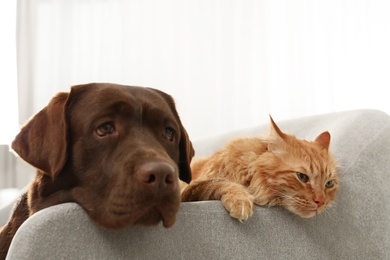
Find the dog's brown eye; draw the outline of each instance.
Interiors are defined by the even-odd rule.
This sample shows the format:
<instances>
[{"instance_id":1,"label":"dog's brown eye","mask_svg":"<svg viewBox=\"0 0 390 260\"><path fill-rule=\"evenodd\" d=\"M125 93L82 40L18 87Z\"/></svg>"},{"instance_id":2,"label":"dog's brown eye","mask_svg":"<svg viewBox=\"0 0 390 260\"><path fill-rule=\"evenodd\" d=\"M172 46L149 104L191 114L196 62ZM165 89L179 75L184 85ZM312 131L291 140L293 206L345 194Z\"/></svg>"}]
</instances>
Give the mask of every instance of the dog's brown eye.
<instances>
[{"instance_id":1,"label":"dog's brown eye","mask_svg":"<svg viewBox=\"0 0 390 260\"><path fill-rule=\"evenodd\" d=\"M114 123L108 122L100 125L96 130L97 135L103 137L101 136L105 136L111 134L115 131L115 128L113 124Z\"/></svg>"},{"instance_id":2,"label":"dog's brown eye","mask_svg":"<svg viewBox=\"0 0 390 260\"><path fill-rule=\"evenodd\" d=\"M170 127L166 127L162 135L164 138L171 142L173 142L175 138L175 131L174 129Z\"/></svg>"}]
</instances>

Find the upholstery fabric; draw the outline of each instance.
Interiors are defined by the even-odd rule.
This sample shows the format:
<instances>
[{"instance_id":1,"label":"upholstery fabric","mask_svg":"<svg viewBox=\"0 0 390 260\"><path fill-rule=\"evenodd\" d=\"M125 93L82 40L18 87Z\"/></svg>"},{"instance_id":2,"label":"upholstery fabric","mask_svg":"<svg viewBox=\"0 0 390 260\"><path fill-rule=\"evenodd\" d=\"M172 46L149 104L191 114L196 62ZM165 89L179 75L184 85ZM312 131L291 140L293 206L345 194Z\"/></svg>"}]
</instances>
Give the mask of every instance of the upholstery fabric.
<instances>
[{"instance_id":1,"label":"upholstery fabric","mask_svg":"<svg viewBox=\"0 0 390 260\"><path fill-rule=\"evenodd\" d=\"M312 140L320 133L327 130L332 134L331 149L339 162L340 188L336 198L336 203L324 213L310 219L303 219L279 207L270 208L256 206L252 217L244 223L239 222L229 216L219 201L192 202L182 203L176 222L173 227L166 229L161 225L153 227L131 227L118 231L105 230L91 223L85 212L76 204L70 203L59 205L40 211L27 220L18 231L12 243L7 259L187 259L390 259L390 116L377 110L354 110L284 121L274 119L282 130L308 140ZM209 154L221 147L230 137L266 134L269 126L260 126L194 141L197 157Z\"/></svg>"}]
</instances>

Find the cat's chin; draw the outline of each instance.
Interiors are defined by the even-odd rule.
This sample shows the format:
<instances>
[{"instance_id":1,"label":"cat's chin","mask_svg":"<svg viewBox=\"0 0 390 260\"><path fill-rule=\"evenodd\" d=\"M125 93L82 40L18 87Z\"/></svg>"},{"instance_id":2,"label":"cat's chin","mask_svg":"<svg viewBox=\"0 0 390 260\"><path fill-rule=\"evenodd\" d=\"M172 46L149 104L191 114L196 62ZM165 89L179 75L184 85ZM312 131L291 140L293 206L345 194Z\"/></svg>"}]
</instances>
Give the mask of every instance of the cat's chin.
<instances>
[{"instance_id":1,"label":"cat's chin","mask_svg":"<svg viewBox=\"0 0 390 260\"><path fill-rule=\"evenodd\" d=\"M310 211L305 211L303 215L301 212L300 216L303 218L310 218L314 217L319 213L315 210L308 210Z\"/></svg>"},{"instance_id":2,"label":"cat's chin","mask_svg":"<svg viewBox=\"0 0 390 260\"><path fill-rule=\"evenodd\" d=\"M312 218L316 216L316 215L320 213L318 210L302 210L300 211L291 211L295 214L303 218Z\"/></svg>"},{"instance_id":3,"label":"cat's chin","mask_svg":"<svg viewBox=\"0 0 390 260\"><path fill-rule=\"evenodd\" d=\"M303 218L312 218L321 213L322 212L321 210L317 208L317 209L306 209L302 207L298 208L291 206L293 205L285 204L284 207L294 214L299 216Z\"/></svg>"}]
</instances>

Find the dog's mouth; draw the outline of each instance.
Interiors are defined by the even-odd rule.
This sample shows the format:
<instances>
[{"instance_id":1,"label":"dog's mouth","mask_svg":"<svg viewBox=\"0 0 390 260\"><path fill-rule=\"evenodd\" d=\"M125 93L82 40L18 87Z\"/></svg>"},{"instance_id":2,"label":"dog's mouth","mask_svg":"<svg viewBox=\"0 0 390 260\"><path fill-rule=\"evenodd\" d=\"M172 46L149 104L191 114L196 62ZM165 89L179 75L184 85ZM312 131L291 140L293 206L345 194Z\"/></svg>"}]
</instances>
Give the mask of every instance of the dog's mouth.
<instances>
[{"instance_id":1,"label":"dog's mouth","mask_svg":"<svg viewBox=\"0 0 390 260\"><path fill-rule=\"evenodd\" d=\"M99 225L109 229L121 229L131 225L138 225L149 226L156 225L161 222L164 227L167 228L171 227L175 222L177 213L180 207L180 195L178 189L177 192L173 192L168 194L150 197L148 196L140 196L137 200L125 199L129 196L120 196L115 199L109 199L101 204L98 211L90 211L90 217Z\"/></svg>"},{"instance_id":2,"label":"dog's mouth","mask_svg":"<svg viewBox=\"0 0 390 260\"><path fill-rule=\"evenodd\" d=\"M161 222L165 228L169 228L174 224L176 219L176 215L179 209L179 203L177 203L166 205L163 203L153 205L136 209L131 207L120 207L122 208L114 207L109 210L109 217L104 219L104 223L98 222L107 228L114 229L120 229L125 227L129 225L140 225L149 226L156 225Z\"/></svg>"},{"instance_id":3,"label":"dog's mouth","mask_svg":"<svg viewBox=\"0 0 390 260\"><path fill-rule=\"evenodd\" d=\"M144 225L148 226L157 224L161 221L164 227L167 228L171 227L175 222L176 220L176 216L178 209L174 209L171 207L169 207L170 209L156 205L145 212L145 214L140 217L134 224L137 225Z\"/></svg>"},{"instance_id":4,"label":"dog's mouth","mask_svg":"<svg viewBox=\"0 0 390 260\"><path fill-rule=\"evenodd\" d=\"M105 228L118 230L131 225L137 225L150 226L159 224L161 221L164 228L169 228L175 223L177 214L179 210L181 201L180 196L179 182L175 180L172 182L167 182L164 188L160 188L154 189L151 184L140 182L120 182L116 185L111 185L112 188L106 192L102 197L99 193L101 200L95 200L94 204L90 205L84 203L80 203L85 208L92 220L99 225Z\"/></svg>"}]
</instances>

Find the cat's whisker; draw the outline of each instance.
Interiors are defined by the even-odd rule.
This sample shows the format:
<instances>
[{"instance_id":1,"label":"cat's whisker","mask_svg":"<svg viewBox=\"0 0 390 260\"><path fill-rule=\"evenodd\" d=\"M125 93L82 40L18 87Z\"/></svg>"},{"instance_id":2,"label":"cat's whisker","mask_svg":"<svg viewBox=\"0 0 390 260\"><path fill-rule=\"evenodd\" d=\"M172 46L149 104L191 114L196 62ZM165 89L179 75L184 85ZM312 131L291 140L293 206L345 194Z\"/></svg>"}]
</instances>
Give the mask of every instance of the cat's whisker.
<instances>
[{"instance_id":1,"label":"cat's whisker","mask_svg":"<svg viewBox=\"0 0 390 260\"><path fill-rule=\"evenodd\" d=\"M342 218L341 217L339 214L335 214L335 213L337 210L337 202L336 204L334 200L329 209L329 213L327 210L327 214L329 214L332 219L336 221L338 221Z\"/></svg>"},{"instance_id":2,"label":"cat's whisker","mask_svg":"<svg viewBox=\"0 0 390 260\"><path fill-rule=\"evenodd\" d=\"M279 197L287 199L291 199L294 197L291 194L285 193L280 190L277 190L269 187L271 186L269 184L267 188L272 191Z\"/></svg>"},{"instance_id":3,"label":"cat's whisker","mask_svg":"<svg viewBox=\"0 0 390 260\"><path fill-rule=\"evenodd\" d=\"M340 221L340 217L336 214L334 214L334 211L337 210L333 207L328 208L325 212L323 212L325 216L331 219L331 221L336 222Z\"/></svg>"}]
</instances>

